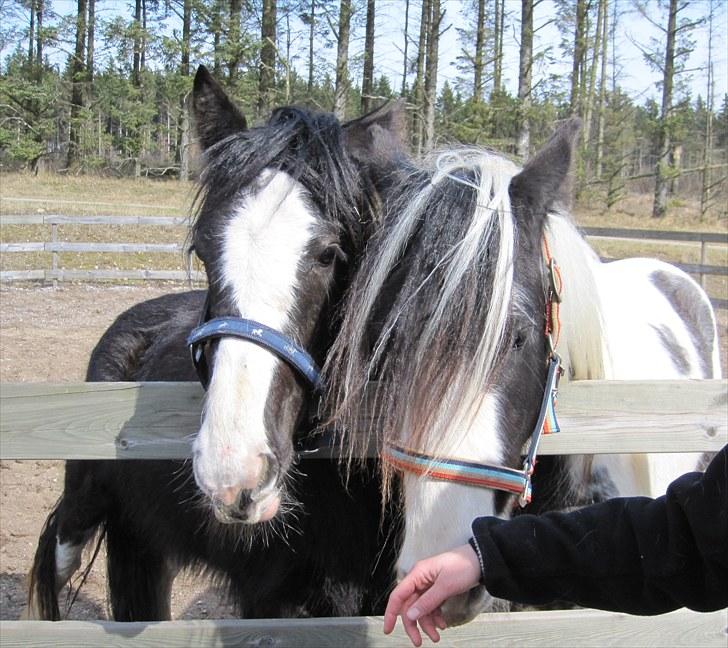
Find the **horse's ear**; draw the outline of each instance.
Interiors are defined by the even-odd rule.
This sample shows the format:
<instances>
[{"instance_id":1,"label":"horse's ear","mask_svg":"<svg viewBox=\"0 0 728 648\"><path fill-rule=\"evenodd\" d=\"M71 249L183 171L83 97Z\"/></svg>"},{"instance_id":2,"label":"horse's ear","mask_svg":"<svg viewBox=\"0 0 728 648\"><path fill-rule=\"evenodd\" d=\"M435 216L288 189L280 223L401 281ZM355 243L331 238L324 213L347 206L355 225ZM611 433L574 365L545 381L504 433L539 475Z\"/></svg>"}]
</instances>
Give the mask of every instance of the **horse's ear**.
<instances>
[{"instance_id":1,"label":"horse's ear","mask_svg":"<svg viewBox=\"0 0 728 648\"><path fill-rule=\"evenodd\" d=\"M348 152L355 160L368 164L372 163L385 165L397 158L406 154L405 136L406 128L405 105L404 100L399 99L393 102L388 103L361 117L344 124L345 141Z\"/></svg>"},{"instance_id":2,"label":"horse's ear","mask_svg":"<svg viewBox=\"0 0 728 648\"><path fill-rule=\"evenodd\" d=\"M545 146L528 161L521 172L512 179L510 187L511 200L524 203L537 213L544 214L558 205L568 208L571 201L571 192L570 171L575 143L581 124L580 118L570 118L555 132Z\"/></svg>"},{"instance_id":3,"label":"horse's ear","mask_svg":"<svg viewBox=\"0 0 728 648\"><path fill-rule=\"evenodd\" d=\"M192 98L197 133L202 148L206 149L226 137L237 132L243 131L248 127L245 117L232 102L211 75L205 66L200 65L194 79Z\"/></svg>"}]
</instances>

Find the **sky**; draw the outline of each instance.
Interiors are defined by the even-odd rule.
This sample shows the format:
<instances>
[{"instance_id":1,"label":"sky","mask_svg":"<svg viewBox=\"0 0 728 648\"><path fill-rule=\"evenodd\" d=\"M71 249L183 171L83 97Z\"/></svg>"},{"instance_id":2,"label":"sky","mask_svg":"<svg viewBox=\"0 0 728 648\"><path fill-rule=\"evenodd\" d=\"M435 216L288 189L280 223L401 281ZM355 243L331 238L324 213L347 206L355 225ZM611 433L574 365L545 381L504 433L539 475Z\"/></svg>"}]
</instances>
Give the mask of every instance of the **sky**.
<instances>
[{"instance_id":1,"label":"sky","mask_svg":"<svg viewBox=\"0 0 728 648\"><path fill-rule=\"evenodd\" d=\"M664 35L635 9L635 0L617 0L621 16L617 35L618 69L618 84L639 104L650 97L660 100L660 75L646 64L639 48L649 45L651 39L656 38L659 47L664 47ZM395 90L399 89L402 81L405 7L405 0L377 0L375 55L375 74L388 76ZM571 64L558 47L562 37L552 19L556 14L553 0L543 0L536 7L534 13L535 38L533 51L550 54L552 62L534 68L534 84L547 75L560 75L568 85ZM463 47L458 34L458 27L464 27L464 8L469 4L462 0L441 0L445 11L444 32L441 38L438 83L440 89L446 81L454 85L459 74L455 62ZM724 94L728 91L728 0L712 0L717 14L713 27L713 61L715 109L719 108ZM504 81L508 90L515 95L518 75L518 50L520 34L520 0L505 0L507 17L504 44ZM686 66L690 71L683 78L694 98L699 94L705 98L707 89L708 28L707 23L695 30L696 45ZM410 57L415 53L419 19L419 2L414 0L409 21ZM711 0L690 0L684 16L693 19L708 13ZM109 12L130 11L131 0L102 0L101 11ZM357 57L363 49L363 28L352 36L350 55L355 70ZM74 14L77 0L51 0L57 13ZM657 0L648 0L649 14L660 25L667 21L657 8ZM336 48L320 51L332 72ZM303 68L306 57L302 50L298 65L302 74L307 75ZM307 47L306 38L300 38L296 44L303 50Z\"/></svg>"},{"instance_id":2,"label":"sky","mask_svg":"<svg viewBox=\"0 0 728 648\"><path fill-rule=\"evenodd\" d=\"M624 14L619 23L616 44L618 55L618 84L634 98L651 97L659 99L661 90L656 86L661 76L647 66L637 44L648 47L651 38L656 38L663 49L665 36L638 13L632 0L618 0L618 10ZM404 2L384 0L378 7L377 33L379 37L375 44L380 71L401 83L404 11ZM534 69L534 83L545 74L562 74L567 81L571 71L571 61L564 60L559 45L561 38L555 23L548 24L556 14L552 0L544 0L534 10L535 41L533 51L538 52L550 48L557 61L547 68ZM464 26L462 11L464 3L459 0L442 0L446 11L445 24L453 25L442 35L440 49L442 63L439 67L439 86L447 80L453 85L458 75L454 62L463 46L458 37L457 28ZM714 0L715 11L719 13L713 24L713 62L716 105L720 105L724 93L728 92L728 0ZM518 75L518 50L520 38L520 0L506 0L506 11L508 18L504 43L504 81L511 94L516 94ZM695 30L696 46L685 67L692 69L689 85L694 98L700 93L705 98L707 86L708 24ZM710 4L709 0L691 0L684 16L694 19L707 14ZM660 16L653 1L650 7L652 16L658 20ZM419 23L419 16L414 16L415 28Z\"/></svg>"}]
</instances>

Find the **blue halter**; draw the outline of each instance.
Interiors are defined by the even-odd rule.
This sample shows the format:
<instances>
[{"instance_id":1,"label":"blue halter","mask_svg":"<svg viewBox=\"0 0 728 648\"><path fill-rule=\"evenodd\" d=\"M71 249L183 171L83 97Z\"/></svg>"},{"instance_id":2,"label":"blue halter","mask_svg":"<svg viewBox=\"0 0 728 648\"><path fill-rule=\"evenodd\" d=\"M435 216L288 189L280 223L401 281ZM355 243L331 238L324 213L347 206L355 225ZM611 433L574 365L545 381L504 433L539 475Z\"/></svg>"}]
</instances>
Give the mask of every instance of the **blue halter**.
<instances>
[{"instance_id":1,"label":"blue halter","mask_svg":"<svg viewBox=\"0 0 728 648\"><path fill-rule=\"evenodd\" d=\"M234 337L249 341L271 352L283 360L294 369L318 392L322 390L323 384L318 366L308 353L284 334L254 320L232 317L217 317L204 322L191 331L186 341L190 348L193 362L202 385L206 389L209 383L209 369L205 355L205 346L210 340L225 337Z\"/></svg>"}]
</instances>

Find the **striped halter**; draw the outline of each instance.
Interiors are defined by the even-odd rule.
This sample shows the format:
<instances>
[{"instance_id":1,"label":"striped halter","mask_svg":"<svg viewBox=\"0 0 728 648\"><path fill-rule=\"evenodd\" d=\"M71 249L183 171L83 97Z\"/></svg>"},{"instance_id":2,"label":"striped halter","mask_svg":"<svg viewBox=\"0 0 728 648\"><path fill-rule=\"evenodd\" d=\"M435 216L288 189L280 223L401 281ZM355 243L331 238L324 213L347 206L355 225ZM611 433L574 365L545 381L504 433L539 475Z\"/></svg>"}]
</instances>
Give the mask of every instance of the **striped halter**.
<instances>
[{"instance_id":1,"label":"striped halter","mask_svg":"<svg viewBox=\"0 0 728 648\"><path fill-rule=\"evenodd\" d=\"M451 458L440 458L413 450L397 444L386 444L381 453L381 458L397 469L440 481L450 481L467 485L514 493L519 496L519 504L523 507L531 501L532 491L531 479L535 468L537 452L542 434L560 432L555 413L555 405L559 380L563 372L559 355L555 351L560 332L559 306L561 301L562 280L558 267L550 252L547 241L543 239L543 250L547 271L547 284L545 330L547 349L547 374L545 387L538 418L530 438L530 444L521 469L517 469Z\"/></svg>"}]
</instances>

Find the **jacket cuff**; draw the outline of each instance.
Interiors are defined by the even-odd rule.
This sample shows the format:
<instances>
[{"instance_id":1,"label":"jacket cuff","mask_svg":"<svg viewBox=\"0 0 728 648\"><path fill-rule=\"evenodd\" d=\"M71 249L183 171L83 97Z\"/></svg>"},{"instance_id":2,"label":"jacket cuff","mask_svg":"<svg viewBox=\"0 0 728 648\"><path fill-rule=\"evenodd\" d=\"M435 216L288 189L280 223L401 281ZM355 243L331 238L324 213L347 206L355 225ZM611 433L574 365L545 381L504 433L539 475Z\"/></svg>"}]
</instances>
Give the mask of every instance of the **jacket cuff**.
<instances>
[{"instance_id":1,"label":"jacket cuff","mask_svg":"<svg viewBox=\"0 0 728 648\"><path fill-rule=\"evenodd\" d=\"M475 552L478 558L480 569L481 576L480 579L481 583L483 583L485 578L485 569L483 555L481 550L477 542L474 537L470 537L468 541L471 546Z\"/></svg>"}]
</instances>

